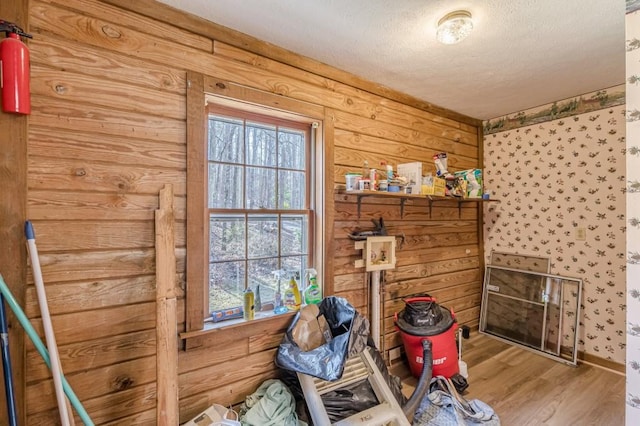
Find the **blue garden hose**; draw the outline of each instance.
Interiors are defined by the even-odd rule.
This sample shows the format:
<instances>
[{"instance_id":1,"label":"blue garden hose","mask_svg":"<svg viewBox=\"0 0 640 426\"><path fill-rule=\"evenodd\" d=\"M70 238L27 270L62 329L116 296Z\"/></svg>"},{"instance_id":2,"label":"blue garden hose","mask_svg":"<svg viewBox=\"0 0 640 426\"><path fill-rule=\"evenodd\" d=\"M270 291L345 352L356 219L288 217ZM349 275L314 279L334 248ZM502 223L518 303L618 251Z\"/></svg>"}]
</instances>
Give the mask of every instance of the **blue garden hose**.
<instances>
[{"instance_id":1,"label":"blue garden hose","mask_svg":"<svg viewBox=\"0 0 640 426\"><path fill-rule=\"evenodd\" d=\"M0 291L34 345L49 368L51 368L51 364L48 350L40 338L22 309L17 302L0 273ZM81 419L86 426L94 426L93 422L72 389L63 374L61 377L64 391L71 404L75 409Z\"/></svg>"}]
</instances>

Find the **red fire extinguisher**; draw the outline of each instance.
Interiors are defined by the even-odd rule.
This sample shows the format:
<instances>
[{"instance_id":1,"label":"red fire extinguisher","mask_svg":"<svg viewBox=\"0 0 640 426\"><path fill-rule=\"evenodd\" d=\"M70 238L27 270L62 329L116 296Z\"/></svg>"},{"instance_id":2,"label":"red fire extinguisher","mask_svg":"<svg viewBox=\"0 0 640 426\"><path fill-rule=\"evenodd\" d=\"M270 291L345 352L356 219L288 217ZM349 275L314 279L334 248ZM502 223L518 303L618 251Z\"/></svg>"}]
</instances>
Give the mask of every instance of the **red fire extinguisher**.
<instances>
[{"instance_id":1,"label":"red fire extinguisher","mask_svg":"<svg viewBox=\"0 0 640 426\"><path fill-rule=\"evenodd\" d=\"M14 24L6 21L0 20L0 33L5 32L6 38L0 40L0 85L2 101L2 108L4 112L22 114L30 114L31 110L30 97L30 77L29 52L28 48L20 39L21 36L31 38L32 36L24 32L21 28Z\"/></svg>"}]
</instances>

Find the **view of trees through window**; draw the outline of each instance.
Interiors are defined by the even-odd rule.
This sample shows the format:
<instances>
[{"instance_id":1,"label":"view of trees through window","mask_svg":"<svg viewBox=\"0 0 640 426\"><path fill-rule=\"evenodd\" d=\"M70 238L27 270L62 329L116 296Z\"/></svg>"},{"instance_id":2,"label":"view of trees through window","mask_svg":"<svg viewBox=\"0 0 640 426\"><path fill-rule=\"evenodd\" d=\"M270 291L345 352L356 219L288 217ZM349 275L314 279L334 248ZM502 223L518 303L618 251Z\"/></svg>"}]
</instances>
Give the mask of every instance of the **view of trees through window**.
<instances>
[{"instance_id":1,"label":"view of trees through window","mask_svg":"<svg viewBox=\"0 0 640 426\"><path fill-rule=\"evenodd\" d=\"M310 239L309 160L310 145L308 125L239 112L235 113L211 111L208 122L208 198L209 222L209 311L241 306L245 289L249 287L256 293L259 289L261 302L265 307L274 302L279 283L277 271L286 271L280 280L281 294L285 292L291 273L303 277L309 261L311 243Z\"/></svg>"}]
</instances>

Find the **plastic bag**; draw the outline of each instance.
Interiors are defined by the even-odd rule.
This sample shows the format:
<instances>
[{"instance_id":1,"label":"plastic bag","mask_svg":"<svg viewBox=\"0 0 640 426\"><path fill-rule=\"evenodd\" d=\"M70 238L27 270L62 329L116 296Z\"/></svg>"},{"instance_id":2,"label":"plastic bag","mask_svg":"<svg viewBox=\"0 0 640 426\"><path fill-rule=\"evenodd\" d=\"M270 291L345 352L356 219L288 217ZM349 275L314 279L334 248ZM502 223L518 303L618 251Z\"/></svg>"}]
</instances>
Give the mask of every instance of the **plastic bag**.
<instances>
[{"instance_id":1,"label":"plastic bag","mask_svg":"<svg viewBox=\"0 0 640 426\"><path fill-rule=\"evenodd\" d=\"M292 332L300 317L300 313L296 314L285 334L278 350L275 361L277 366L283 369L298 372L329 381L338 380L342 375L346 359L352 355L358 353L366 347L369 334L369 324L367 319L363 317L343 298L333 296L323 299L319 306L320 314L324 315L331 332L332 337L330 341L310 351L303 351L293 339Z\"/></svg>"},{"instance_id":2,"label":"plastic bag","mask_svg":"<svg viewBox=\"0 0 640 426\"><path fill-rule=\"evenodd\" d=\"M380 404L369 382L365 380L325 393L321 397L324 406L328 416L333 424L341 420Z\"/></svg>"},{"instance_id":3,"label":"plastic bag","mask_svg":"<svg viewBox=\"0 0 640 426\"><path fill-rule=\"evenodd\" d=\"M213 404L206 410L188 422L183 425L186 426L239 426L242 424L238 420L238 415L234 410L225 407L219 404Z\"/></svg>"},{"instance_id":4,"label":"plastic bag","mask_svg":"<svg viewBox=\"0 0 640 426\"><path fill-rule=\"evenodd\" d=\"M422 401L417 411L413 421L413 426L425 426L429 425L446 426L473 426L477 425L492 426L500 426L500 422L499 418L492 408L482 401L475 399L468 401L459 395L451 381L442 376L435 376L431 382L431 391Z\"/></svg>"}]
</instances>

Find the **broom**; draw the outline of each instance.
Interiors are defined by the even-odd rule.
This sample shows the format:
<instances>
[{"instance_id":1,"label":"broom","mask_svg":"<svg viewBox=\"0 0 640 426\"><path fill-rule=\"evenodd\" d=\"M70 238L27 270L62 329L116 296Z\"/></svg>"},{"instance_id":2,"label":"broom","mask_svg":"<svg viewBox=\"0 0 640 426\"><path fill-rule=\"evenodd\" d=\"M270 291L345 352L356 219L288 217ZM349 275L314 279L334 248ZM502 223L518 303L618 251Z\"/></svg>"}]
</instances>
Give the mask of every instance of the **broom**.
<instances>
[{"instance_id":1,"label":"broom","mask_svg":"<svg viewBox=\"0 0 640 426\"><path fill-rule=\"evenodd\" d=\"M39 353L47 366L51 369L51 362L48 350L31 324L29 320L6 284L0 273L0 292L4 298L33 344L36 349ZM67 397L86 426L94 426L93 422L77 397L64 375L62 375L62 384Z\"/></svg>"},{"instance_id":2,"label":"broom","mask_svg":"<svg viewBox=\"0 0 640 426\"><path fill-rule=\"evenodd\" d=\"M25 235L27 240L29 253L33 270L33 274L37 292L49 355L51 360L51 369L61 422L63 426L70 426L73 422L72 414L68 408L64 393L62 381L62 372L57 347L50 316L39 260L37 248L35 242L35 235L31 221L25 221Z\"/></svg>"}]
</instances>

